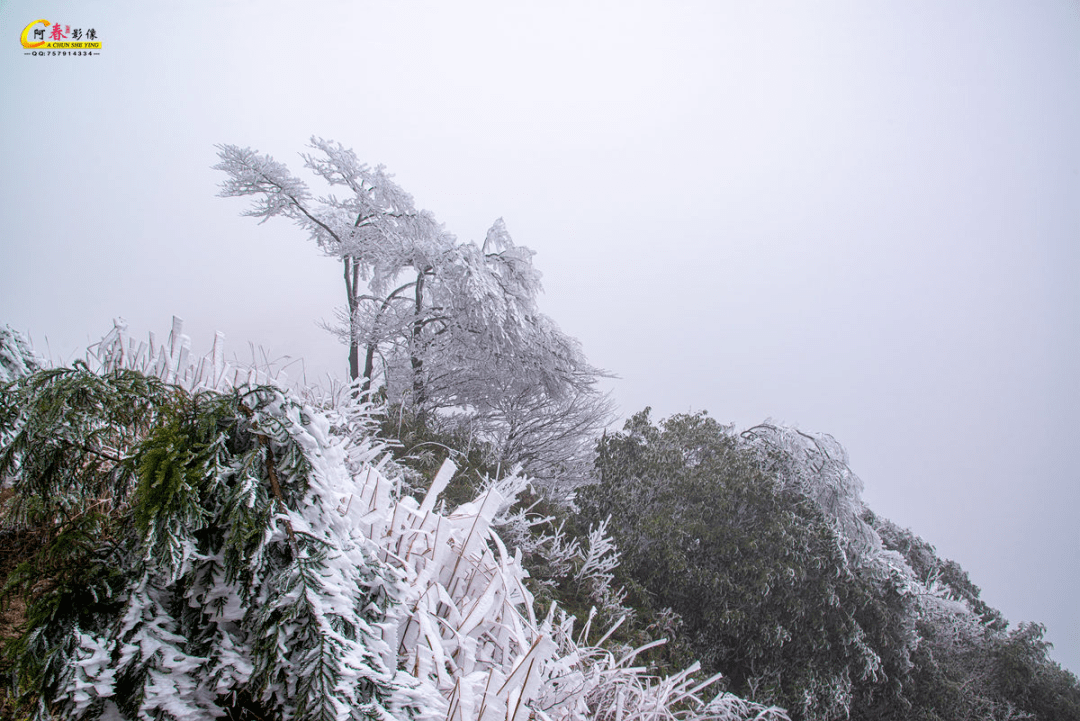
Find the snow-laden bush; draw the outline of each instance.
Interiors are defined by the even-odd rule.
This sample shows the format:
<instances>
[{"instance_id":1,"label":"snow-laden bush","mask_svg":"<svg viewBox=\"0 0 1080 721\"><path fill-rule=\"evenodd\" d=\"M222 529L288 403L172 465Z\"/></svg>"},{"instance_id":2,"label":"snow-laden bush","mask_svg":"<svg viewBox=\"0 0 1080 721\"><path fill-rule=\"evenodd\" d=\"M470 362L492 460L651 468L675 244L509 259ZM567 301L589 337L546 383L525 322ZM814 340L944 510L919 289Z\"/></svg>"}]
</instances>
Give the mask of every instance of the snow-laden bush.
<instances>
[{"instance_id":1,"label":"snow-laden bush","mask_svg":"<svg viewBox=\"0 0 1080 721\"><path fill-rule=\"evenodd\" d=\"M355 422L364 415L349 393L339 394L336 407L318 406L223 361L218 344L207 358L193 359L176 326L167 346L134 346L119 327L88 360L70 369L44 369L0 387L0 474L11 476L15 494L4 510L6 524L37 539L37 549L9 578L5 591L28 601L26 632L9 650L18 702L36 718L174 719L237 718L324 719L437 719L475 721L784 718L781 712L708 691L717 678L695 679L696 667L662 680L633 665L637 650L623 655L581 642L590 635L589 620L575 637L575 620L554 605L537 612L518 553L506 547L492 525L526 482L515 476L491 485L473 501L445 514L436 510L436 499L454 471L451 464L440 470L425 498L399 497L382 447ZM598 557L596 573L610 572Z\"/></svg>"}]
</instances>

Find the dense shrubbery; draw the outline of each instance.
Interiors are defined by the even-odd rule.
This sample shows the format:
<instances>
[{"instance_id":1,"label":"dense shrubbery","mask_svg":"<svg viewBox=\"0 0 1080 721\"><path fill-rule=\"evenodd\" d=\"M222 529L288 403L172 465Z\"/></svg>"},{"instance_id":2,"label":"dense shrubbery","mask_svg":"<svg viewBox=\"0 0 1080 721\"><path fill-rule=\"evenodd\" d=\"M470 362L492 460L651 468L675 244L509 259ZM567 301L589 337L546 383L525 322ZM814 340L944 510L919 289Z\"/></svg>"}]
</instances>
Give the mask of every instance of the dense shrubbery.
<instances>
[{"instance_id":1,"label":"dense shrubbery","mask_svg":"<svg viewBox=\"0 0 1080 721\"><path fill-rule=\"evenodd\" d=\"M25 624L6 645L5 666L21 708L39 718L206 718L361 718L475 714L489 702L511 721L524 721L469 673L479 667L523 683L512 697L557 717L640 718L781 718L779 713L725 694L710 706L674 700L695 685L681 670L698 661L749 701L786 706L796 719L1080 719L1080 688L1075 677L1049 659L1041 625L1009 626L958 564L939 558L931 545L866 509L842 448L832 438L767 424L739 433L701 414L675 416L655 425L643 411L599 442L595 483L581 489L573 506L528 489L502 465L500 453L462 423L396 406L375 415L351 391L307 403L257 379L200 390L201 379L228 377L216 350L196 367L182 342L135 359L119 328L91 360L66 369L47 369L15 333L0 337L0 472L5 480L1 530L21 562L5 562L4 595ZM498 614L473 627L480 601L475 571L454 561L474 552L507 590ZM473 642L438 626L450 620L490 640L523 623L526 641L498 640L485 662L453 660ZM672 680L657 683L628 666L636 656ZM370 464L383 449L394 452L387 482ZM516 510L489 499L510 482L519 500ZM498 559L494 528L519 557ZM512 670L523 657L541 661L535 676ZM577 695L539 694L572 680ZM567 610L585 624L574 642ZM542 625L532 608L555 608ZM459 465L456 475L440 470L448 458ZM578 646L603 639L609 650ZM443 571L422 570L440 557Z\"/></svg>"},{"instance_id":2,"label":"dense shrubbery","mask_svg":"<svg viewBox=\"0 0 1080 721\"><path fill-rule=\"evenodd\" d=\"M913 665L902 699L911 707L881 718L952 719L980 719L991 718L1080 719L1080 684L1074 675L1048 657L1049 644L1043 641L1044 626L1024 622L1011 629L1003 616L980 598L980 590L957 563L939 558L933 547L924 540L867 510L864 516L879 534L885 548L901 553L925 592L921 595L917 625L920 644L913 654Z\"/></svg>"},{"instance_id":3,"label":"dense shrubbery","mask_svg":"<svg viewBox=\"0 0 1080 721\"><path fill-rule=\"evenodd\" d=\"M0 518L7 530L31 537L22 564L6 577L5 596L26 603L25 620L5 649L13 692L6 710L38 719L298 719L453 719L457 721L524 721L533 715L564 721L705 721L785 718L782 712L709 690L716 679L694 679L695 666L666 678L650 677L634 665L634 649L594 647L591 616L581 628L555 604L536 609L519 556L493 532L499 517L508 531L516 527L505 511L525 482L514 475L486 485L477 497L448 514L435 506L455 472L452 464L441 467L422 500L401 493L408 485L373 436L370 415L349 391L313 404L271 385L199 386L231 375L215 354L194 364L182 342L140 356L118 331L96 356L100 370L81 362L73 368L37 370L0 386L0 470L8 487ZM584 543L554 541L546 556L603 600L614 552L599 529ZM547 540L521 539L538 553ZM164 380L127 366L156 369Z\"/></svg>"},{"instance_id":4,"label":"dense shrubbery","mask_svg":"<svg viewBox=\"0 0 1080 721\"><path fill-rule=\"evenodd\" d=\"M630 590L629 603L638 611L639 626L663 616L676 636L666 655L653 658L659 663L701 659L708 670L724 672L731 689L752 699L786 706L797 719L1080 719L1080 690L1076 678L1049 659L1040 626L1024 624L1010 631L1001 614L981 600L979 590L955 562L941 560L927 542L874 515L860 502L860 481L849 471L843 449L832 439L765 424L740 434L702 414L676 415L654 426L645 410L629 420L621 433L608 434L598 446L598 482L579 495L584 521L608 518L623 558L615 579Z\"/></svg>"},{"instance_id":5,"label":"dense shrubbery","mask_svg":"<svg viewBox=\"0 0 1080 721\"><path fill-rule=\"evenodd\" d=\"M682 621L681 654L701 659L707 669L723 672L735 691L800 710L806 718L837 718L845 713L852 683L873 675L878 664L854 615L868 595L859 586L836 535L821 511L809 500L764 471L760 454L704 414L675 416L656 428L643 412L630 419L623 433L609 435L601 442L598 464L601 482L580 494L582 508L589 518L612 517L615 537L624 556L618 577L637 591L633 600L654 612L670 607Z\"/></svg>"},{"instance_id":6,"label":"dense shrubbery","mask_svg":"<svg viewBox=\"0 0 1080 721\"><path fill-rule=\"evenodd\" d=\"M326 468L312 467L312 456L331 450L325 429L299 404L272 387L239 388L229 392L189 392L128 369L99 374L78 363L74 368L41 371L3 388L1 475L13 481L4 520L42 538L41 546L8 577L5 592L26 600L28 631L10 646L17 700L40 718L94 718L105 712L132 718L165 714L178 719L208 718L244 704L252 712L309 718L370 717L388 711L400 713L401 687L378 653L380 642L370 626L383 618L395 575L338 526L328 512L333 501Z\"/></svg>"}]
</instances>

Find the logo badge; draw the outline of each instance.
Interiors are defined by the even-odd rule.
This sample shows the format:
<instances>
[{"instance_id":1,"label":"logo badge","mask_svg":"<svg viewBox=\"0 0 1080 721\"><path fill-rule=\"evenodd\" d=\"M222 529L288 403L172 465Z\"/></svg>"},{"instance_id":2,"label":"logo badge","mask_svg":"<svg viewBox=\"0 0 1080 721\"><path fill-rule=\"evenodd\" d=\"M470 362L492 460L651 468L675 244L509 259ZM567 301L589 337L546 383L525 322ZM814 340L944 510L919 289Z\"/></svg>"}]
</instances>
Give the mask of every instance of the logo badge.
<instances>
[{"instance_id":1,"label":"logo badge","mask_svg":"<svg viewBox=\"0 0 1080 721\"><path fill-rule=\"evenodd\" d=\"M69 26L51 22L45 19L38 19L27 25L23 30L20 37L22 47L30 51L26 55L52 55L69 54L63 51L88 51L101 50L102 44L95 28L84 29L80 28L73 29ZM71 52L71 54L100 54L89 52Z\"/></svg>"}]
</instances>

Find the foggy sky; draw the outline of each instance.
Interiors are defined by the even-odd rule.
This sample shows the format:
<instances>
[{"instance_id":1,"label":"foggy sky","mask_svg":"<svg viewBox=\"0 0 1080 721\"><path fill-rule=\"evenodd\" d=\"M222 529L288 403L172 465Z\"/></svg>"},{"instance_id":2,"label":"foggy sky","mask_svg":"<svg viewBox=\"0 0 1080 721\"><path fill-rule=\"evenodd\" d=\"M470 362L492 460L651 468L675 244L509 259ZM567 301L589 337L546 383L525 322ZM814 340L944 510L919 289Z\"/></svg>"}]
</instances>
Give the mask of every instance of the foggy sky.
<instances>
[{"instance_id":1,"label":"foggy sky","mask_svg":"<svg viewBox=\"0 0 1080 721\"><path fill-rule=\"evenodd\" d=\"M219 329L239 355L253 342L276 355L303 356L306 375L345 374L345 350L316 325L345 300L338 267L286 222L242 219L243 200L218 198L214 143L251 145L302 172L298 154L312 134L339 140L369 163L385 163L407 190L463 240L478 239L501 216L516 242L533 248L546 285L541 308L582 343L592 362L620 376L609 385L625 417L649 405L656 417L697 409L743 427L771 418L833 435L847 447L871 508L919 534L966 568L988 602L1014 621L1044 621L1057 661L1080 671L1080 529L1080 476L1072 459L1080 445L1080 7L1074 2L741 3L525 2L190 3L166 9L133 2L8 2L0 3L0 168L0 320L31 334L38 348L65 363L124 316L136 334L167 333L172 314L183 317L196 350L206 350ZM104 46L97 57L29 57L17 42L23 26L39 18L96 31Z\"/></svg>"}]
</instances>

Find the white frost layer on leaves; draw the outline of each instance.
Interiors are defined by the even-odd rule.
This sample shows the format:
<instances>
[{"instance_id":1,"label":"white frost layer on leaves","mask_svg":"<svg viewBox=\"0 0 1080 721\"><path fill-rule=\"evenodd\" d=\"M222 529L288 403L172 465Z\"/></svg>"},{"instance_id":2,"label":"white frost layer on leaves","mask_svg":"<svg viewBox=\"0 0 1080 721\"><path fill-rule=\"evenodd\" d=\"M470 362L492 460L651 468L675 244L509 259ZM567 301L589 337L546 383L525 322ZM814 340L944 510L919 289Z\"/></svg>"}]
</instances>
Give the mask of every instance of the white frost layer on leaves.
<instances>
[{"instance_id":1,"label":"white frost layer on leaves","mask_svg":"<svg viewBox=\"0 0 1080 721\"><path fill-rule=\"evenodd\" d=\"M164 343L158 343L152 332L147 341L136 342L127 332L127 325L122 319L114 320L114 328L100 341L89 348L86 359L92 368L103 372L123 368L154 376L167 383L178 385L186 389L226 390L245 384L253 385L270 384L286 385L288 380L284 372L272 372L268 366L262 369L226 361L224 349L224 333L216 333L211 351L203 356L194 356L191 352L191 340L183 331L183 320L175 316L172 320L172 330Z\"/></svg>"},{"instance_id":2,"label":"white frost layer on leaves","mask_svg":"<svg viewBox=\"0 0 1080 721\"><path fill-rule=\"evenodd\" d=\"M492 525L525 486L525 479L513 476L491 485L475 500L447 514L436 512L436 498L456 470L448 461L421 502L394 494L395 482L382 472L381 445L362 434L333 432L358 414L345 393L344 405L326 413L283 394L267 413L276 417L302 449L312 468L302 506L282 513L294 533L322 539L331 550L319 575L319 588L300 588L322 634L336 645L339 676L324 701L333 718L411 718L453 721L619 721L787 719L783 712L714 691L717 678L697 679L697 665L671 677L655 678L633 662L642 649L617 657L610 649L578 643L589 635L590 618L575 640L573 619L555 605L538 612L528 589L520 551L508 549ZM164 712L181 721L220 716L214 696L241 689L253 675L251 640L240 628L245 615L267 610L241 606L238 589L214 572L190 585L185 598L192 608L217 607L213 648L203 658L186 654L159 589L136 588L128 601L117 668L107 663L107 641L81 635L82 652L69 685L70 698L82 709L95 700L105 700L103 718L122 718L112 698L114 675L131 663L149 662L150 672L142 714ZM134 344L121 324L91 351L100 369L133 368L186 388L225 390L239 384L272 382L265 373L232 366L224 360L219 335L210 354L195 359L178 318L166 344ZM307 670L288 644L295 642L295 622L278 631L283 671L263 696L286 702ZM356 600L381 586L393 603L379 622L368 623L357 614ZM366 681L392 690L383 706L361 698L358 690ZM350 639L334 627L333 619L347 619L360 631ZM587 572L605 576L612 570L597 554Z\"/></svg>"},{"instance_id":3,"label":"white frost layer on leaves","mask_svg":"<svg viewBox=\"0 0 1080 721\"><path fill-rule=\"evenodd\" d=\"M715 679L694 679L695 667L668 679L651 678L633 662L636 652L618 660L606 649L577 645L572 634L574 620L553 606L539 619L526 583L520 552L510 552L492 528L494 518L524 486L524 479L512 478L491 486L475 500L444 516L434 511L433 495L442 489L438 481L421 504L409 497L396 501L390 492L393 483L371 467L356 478L337 475L342 495L324 506L341 515L341 521L370 542L381 560L402 573L403 595L380 630L391 656L383 658L416 679L426 700L425 716L456 721L524 721L530 717L555 720L602 719L784 718L779 712L708 691ZM449 460L437 478L449 478L454 469Z\"/></svg>"},{"instance_id":4,"label":"white frost layer on leaves","mask_svg":"<svg viewBox=\"0 0 1080 721\"><path fill-rule=\"evenodd\" d=\"M43 368L46 364L43 358L34 352L28 340L20 333L6 325L0 328L0 383L5 383Z\"/></svg>"}]
</instances>

